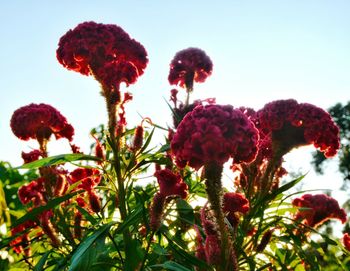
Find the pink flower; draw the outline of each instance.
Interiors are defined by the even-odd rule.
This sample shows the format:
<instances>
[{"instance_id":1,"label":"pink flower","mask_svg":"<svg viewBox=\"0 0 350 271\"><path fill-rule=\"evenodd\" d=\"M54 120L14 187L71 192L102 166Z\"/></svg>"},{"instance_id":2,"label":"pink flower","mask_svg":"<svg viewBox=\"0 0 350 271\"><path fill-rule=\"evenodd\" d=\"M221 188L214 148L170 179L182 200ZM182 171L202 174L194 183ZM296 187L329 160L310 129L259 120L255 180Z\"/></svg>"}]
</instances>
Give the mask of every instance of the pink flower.
<instances>
[{"instance_id":1,"label":"pink flower","mask_svg":"<svg viewBox=\"0 0 350 271\"><path fill-rule=\"evenodd\" d=\"M243 194L233 192L229 192L224 194L223 203L223 209L225 213L227 213L228 220L229 220L232 225L236 224L238 223L238 219L237 214L238 213L246 214L249 210L250 209L249 205L249 201L247 200Z\"/></svg>"},{"instance_id":2,"label":"pink flower","mask_svg":"<svg viewBox=\"0 0 350 271\"><path fill-rule=\"evenodd\" d=\"M337 152L340 146L339 135L339 129L334 122L329 114L322 109L310 104L304 103L299 103L292 99L287 100L279 100L266 104L263 109L259 110L255 115L250 113L254 122L259 130L260 136L259 149L262 156L268 157L279 152L281 156L296 147L312 144L328 157L334 156Z\"/></svg>"},{"instance_id":3,"label":"pink flower","mask_svg":"<svg viewBox=\"0 0 350 271\"><path fill-rule=\"evenodd\" d=\"M178 174L173 173L170 169L163 169L161 170L157 170L154 174L154 175L157 179L158 183L160 187L160 192L158 192L164 196L164 197L169 196L179 196L183 198L186 198L187 194L187 190L188 188L186 183L184 183L180 175Z\"/></svg>"},{"instance_id":4,"label":"pink flower","mask_svg":"<svg viewBox=\"0 0 350 271\"><path fill-rule=\"evenodd\" d=\"M70 141L72 140L74 133L74 128L69 124L67 122L66 118L62 116L60 112L53 107L49 105L45 104L29 104L29 105L21 107L14 112L11 119L11 127L14 134L19 138L23 140L36 139L38 140L49 139L53 133L57 139L62 138L66 138Z\"/></svg>"},{"instance_id":5,"label":"pink flower","mask_svg":"<svg viewBox=\"0 0 350 271\"><path fill-rule=\"evenodd\" d=\"M170 70L168 78L170 85L179 85L182 87L186 86L187 87L192 88L193 84L193 81L198 82L204 82L207 77L211 75L213 67L213 63L203 50L196 48L188 48L177 53L174 58L171 62L170 66Z\"/></svg>"},{"instance_id":6,"label":"pink flower","mask_svg":"<svg viewBox=\"0 0 350 271\"><path fill-rule=\"evenodd\" d=\"M307 208L297 212L295 219L305 221L305 224L311 227L315 227L330 219L339 219L343 223L345 223L347 219L347 216L344 210L339 205L337 201L333 198L324 194L313 195L309 194L304 194L301 198L297 198L293 200L292 204L297 207L302 208Z\"/></svg>"},{"instance_id":7,"label":"pink flower","mask_svg":"<svg viewBox=\"0 0 350 271\"><path fill-rule=\"evenodd\" d=\"M194 110L187 114L179 126L171 142L171 150L176 159L178 166L183 167L188 165L196 169L198 169L207 163L214 162L221 164L225 163L232 156L234 163L251 162L255 157L257 152L258 132L251 121L240 111L234 109L229 105L208 105L206 106L197 106Z\"/></svg>"},{"instance_id":8,"label":"pink flower","mask_svg":"<svg viewBox=\"0 0 350 271\"><path fill-rule=\"evenodd\" d=\"M142 45L133 39L119 26L110 24L101 24L93 22L85 22L80 24L72 30L69 30L59 41L57 52L57 59L67 69L76 71L84 75L94 75L99 82L110 87L114 87L124 81L127 85L134 83L138 77L143 74L145 68L148 62L146 51Z\"/></svg>"},{"instance_id":9,"label":"pink flower","mask_svg":"<svg viewBox=\"0 0 350 271\"><path fill-rule=\"evenodd\" d=\"M345 248L349 251L350 251L350 237L348 233L345 233L343 237L343 243Z\"/></svg>"}]
</instances>

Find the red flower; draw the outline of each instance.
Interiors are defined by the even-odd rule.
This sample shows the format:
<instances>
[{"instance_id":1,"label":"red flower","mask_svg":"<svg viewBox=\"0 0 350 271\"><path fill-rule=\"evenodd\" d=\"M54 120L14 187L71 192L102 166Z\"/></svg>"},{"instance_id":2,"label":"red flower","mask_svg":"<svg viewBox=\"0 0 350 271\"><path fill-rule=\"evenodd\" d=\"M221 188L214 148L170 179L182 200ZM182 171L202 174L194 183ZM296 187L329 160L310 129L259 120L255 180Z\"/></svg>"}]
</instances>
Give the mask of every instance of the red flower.
<instances>
[{"instance_id":1,"label":"red flower","mask_svg":"<svg viewBox=\"0 0 350 271\"><path fill-rule=\"evenodd\" d=\"M208 105L206 106L198 106L192 111L188 113L180 124L171 142L171 150L176 159L178 166L183 167L187 164L193 168L198 169L206 163L215 162L219 164L224 164L231 156L235 163L250 162L254 159L257 152L258 132L251 121L240 111L234 109L229 105L224 106L220 105Z\"/></svg>"},{"instance_id":2,"label":"red flower","mask_svg":"<svg viewBox=\"0 0 350 271\"><path fill-rule=\"evenodd\" d=\"M44 184L45 180L44 178L40 178L38 179L33 181L26 185L21 186L18 191L18 196L20 201L24 204L28 204L29 202L33 202L34 206L39 206L43 204L41 203L45 203L45 198L44 196L46 192L45 191Z\"/></svg>"},{"instance_id":3,"label":"red flower","mask_svg":"<svg viewBox=\"0 0 350 271\"><path fill-rule=\"evenodd\" d=\"M21 155L23 160L24 160L24 163L28 163L38 160L41 155L42 157L42 152L39 150L34 150L32 151L27 153L23 152L22 153Z\"/></svg>"},{"instance_id":4,"label":"red flower","mask_svg":"<svg viewBox=\"0 0 350 271\"><path fill-rule=\"evenodd\" d=\"M150 211L150 228L154 231L156 231L160 226L162 221L162 217L165 206L165 202L166 196L160 193L156 193L153 199L152 204Z\"/></svg>"},{"instance_id":5,"label":"red flower","mask_svg":"<svg viewBox=\"0 0 350 271\"><path fill-rule=\"evenodd\" d=\"M236 213L240 213L244 214L248 212L250 208L249 205L249 201L245 198L243 194L233 192L229 192L224 194L223 203L223 209L225 213L228 213L227 217L231 224L237 224L238 222L238 218Z\"/></svg>"},{"instance_id":6,"label":"red flower","mask_svg":"<svg viewBox=\"0 0 350 271\"><path fill-rule=\"evenodd\" d=\"M13 249L15 253L19 254L23 252L26 256L30 256L31 251L29 246L30 242L28 232L23 232L26 230L33 228L37 226L36 223L30 220L27 220L27 221L11 229L11 235L14 236L18 235L17 237L10 242L10 245Z\"/></svg>"},{"instance_id":7,"label":"red flower","mask_svg":"<svg viewBox=\"0 0 350 271\"><path fill-rule=\"evenodd\" d=\"M78 188L88 191L92 190L94 187L98 185L101 179L100 173L99 170L91 168L78 168L71 172L68 177L68 181L72 184L81 181L81 182L78 186Z\"/></svg>"},{"instance_id":8,"label":"red flower","mask_svg":"<svg viewBox=\"0 0 350 271\"><path fill-rule=\"evenodd\" d=\"M186 183L184 183L180 175L178 174L173 173L170 169L165 169L161 170L157 170L154 174L154 175L157 179L158 183L160 187L160 192L158 192L164 196L164 197L169 196L179 196L183 198L186 198L187 194L187 190L188 188Z\"/></svg>"},{"instance_id":9,"label":"red flower","mask_svg":"<svg viewBox=\"0 0 350 271\"><path fill-rule=\"evenodd\" d=\"M133 39L119 26L110 24L101 24L93 22L85 22L80 24L72 30L69 30L59 41L57 52L57 59L67 69L76 71L84 75L93 75L104 85L111 87L118 85L122 82L129 84L134 83L138 76L142 75L148 62L147 54L143 46L138 42Z\"/></svg>"},{"instance_id":10,"label":"red flower","mask_svg":"<svg viewBox=\"0 0 350 271\"><path fill-rule=\"evenodd\" d=\"M343 223L345 223L347 219L347 216L344 209L340 208L339 204L335 199L324 194L313 195L309 194L304 194L301 198L297 198L293 200L292 204L297 207L306 208L297 212L295 219L300 220L305 220L305 224L311 227L315 227L330 219L339 219Z\"/></svg>"},{"instance_id":11,"label":"red flower","mask_svg":"<svg viewBox=\"0 0 350 271\"><path fill-rule=\"evenodd\" d=\"M310 104L304 103L298 104L296 100L290 99L288 100L279 100L266 104L263 109L259 110L256 115L250 113L254 122L259 130L260 138L259 149L262 156L268 157L278 152L281 156L296 147L312 144L322 152L323 152L327 158L335 155L340 146L339 135L339 129L333 121L328 113L322 109Z\"/></svg>"},{"instance_id":12,"label":"red flower","mask_svg":"<svg viewBox=\"0 0 350 271\"><path fill-rule=\"evenodd\" d=\"M196 48L188 48L177 53L174 58L171 62L170 66L170 70L168 78L170 85L179 85L182 87L186 86L188 88L192 89L193 81L198 82L204 82L207 77L211 75L213 67L213 63L203 50Z\"/></svg>"},{"instance_id":13,"label":"red flower","mask_svg":"<svg viewBox=\"0 0 350 271\"><path fill-rule=\"evenodd\" d=\"M350 251L350 237L348 233L345 233L343 237L343 243L345 248Z\"/></svg>"},{"instance_id":14,"label":"red flower","mask_svg":"<svg viewBox=\"0 0 350 271\"><path fill-rule=\"evenodd\" d=\"M30 104L17 109L13 114L11 120L11 127L14 134L19 138L23 140L36 139L38 140L49 139L52 133L55 135L56 139L63 138L67 138L70 142L74 134L74 128L69 124L67 122L66 118L62 116L60 112L53 107L49 105L45 104Z\"/></svg>"}]
</instances>

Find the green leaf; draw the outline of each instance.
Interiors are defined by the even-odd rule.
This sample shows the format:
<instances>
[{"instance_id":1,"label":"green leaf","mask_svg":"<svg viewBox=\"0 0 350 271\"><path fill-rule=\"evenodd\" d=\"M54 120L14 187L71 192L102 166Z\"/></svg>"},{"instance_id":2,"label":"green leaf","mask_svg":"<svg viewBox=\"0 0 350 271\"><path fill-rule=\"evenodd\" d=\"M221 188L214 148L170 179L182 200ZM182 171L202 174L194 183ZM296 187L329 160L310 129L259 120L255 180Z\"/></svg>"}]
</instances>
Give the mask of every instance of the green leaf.
<instances>
[{"instance_id":1,"label":"green leaf","mask_svg":"<svg viewBox=\"0 0 350 271\"><path fill-rule=\"evenodd\" d=\"M121 224L120 223L117 229L116 228L115 234L121 233L125 231L125 229L132 225L136 225L141 221L143 217L142 216L143 206L139 205L138 205L133 212L131 212Z\"/></svg>"},{"instance_id":2,"label":"green leaf","mask_svg":"<svg viewBox=\"0 0 350 271\"><path fill-rule=\"evenodd\" d=\"M182 199L178 199L176 202L177 208L178 213L180 218L181 219L186 222L190 224L194 224L195 223L195 219L193 210L192 206Z\"/></svg>"},{"instance_id":3,"label":"green leaf","mask_svg":"<svg viewBox=\"0 0 350 271\"><path fill-rule=\"evenodd\" d=\"M46 205L35 208L30 211L23 216L16 220L12 223L12 227L15 227L23 223L28 220L36 220L38 215L45 211L49 210L53 208L63 202L69 199L82 192L84 191L77 191L73 193L65 195L61 197L56 198L48 202Z\"/></svg>"},{"instance_id":4,"label":"green leaf","mask_svg":"<svg viewBox=\"0 0 350 271\"><path fill-rule=\"evenodd\" d=\"M17 167L17 169L31 169L38 168L46 166L51 166L68 162L79 161L83 160L96 161L101 161L101 159L95 156L88 155L79 153L74 153L72 154L63 154L55 156L49 157L44 158L33 162L27 163L21 166Z\"/></svg>"},{"instance_id":5,"label":"green leaf","mask_svg":"<svg viewBox=\"0 0 350 271\"><path fill-rule=\"evenodd\" d=\"M81 269L81 264L85 265L87 263L83 261L92 257L86 257L88 253L92 253L97 251L92 247L95 242L101 237L105 235L112 225L113 225L117 222L111 222L102 226L96 231L91 235L89 236L83 241L80 244L74 252L71 259L71 264L69 268L69 271L74 271L89 270L87 269ZM93 255L88 255L91 256Z\"/></svg>"},{"instance_id":6,"label":"green leaf","mask_svg":"<svg viewBox=\"0 0 350 271\"><path fill-rule=\"evenodd\" d=\"M34 271L42 271L44 270L44 266L48 258L48 257L51 252L52 251L47 251L40 259L38 263L35 266L33 270Z\"/></svg>"},{"instance_id":7,"label":"green leaf","mask_svg":"<svg viewBox=\"0 0 350 271\"><path fill-rule=\"evenodd\" d=\"M94 225L98 222L97 221L88 211L81 207L78 204L75 206L84 217L86 219L93 225Z\"/></svg>"},{"instance_id":8,"label":"green leaf","mask_svg":"<svg viewBox=\"0 0 350 271\"><path fill-rule=\"evenodd\" d=\"M128 255L125 260L125 265L124 270L128 271L132 271L137 270L137 266L138 268L141 264L144 257L144 252L141 247L141 245L138 240L130 240L130 242L126 244L126 255Z\"/></svg>"},{"instance_id":9,"label":"green leaf","mask_svg":"<svg viewBox=\"0 0 350 271\"><path fill-rule=\"evenodd\" d=\"M178 271L191 271L191 270L175 262L171 261L168 261L163 264L161 264L150 266L153 267L159 267L163 268L167 270Z\"/></svg>"},{"instance_id":10,"label":"green leaf","mask_svg":"<svg viewBox=\"0 0 350 271\"><path fill-rule=\"evenodd\" d=\"M298 178L291 181L280 187L267 196L267 200L274 199L278 196L282 194L284 192L288 190L293 187L301 181L306 175L303 175L299 177Z\"/></svg>"},{"instance_id":11,"label":"green leaf","mask_svg":"<svg viewBox=\"0 0 350 271\"><path fill-rule=\"evenodd\" d=\"M169 243L169 248L173 251L176 256L183 260L187 263L191 265L197 266L204 269L208 270L212 270L207 264L185 250L183 249L171 239L169 238L171 237L167 236L166 232L162 232L163 236L166 238Z\"/></svg>"}]
</instances>

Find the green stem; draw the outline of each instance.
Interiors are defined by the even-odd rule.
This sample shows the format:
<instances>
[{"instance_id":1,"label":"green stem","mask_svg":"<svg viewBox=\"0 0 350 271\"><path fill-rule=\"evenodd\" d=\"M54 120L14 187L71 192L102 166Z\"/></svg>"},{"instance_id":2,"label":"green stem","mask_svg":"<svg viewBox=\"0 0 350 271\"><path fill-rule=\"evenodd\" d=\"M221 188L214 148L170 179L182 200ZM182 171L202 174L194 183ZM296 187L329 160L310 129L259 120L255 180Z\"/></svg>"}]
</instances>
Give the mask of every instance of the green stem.
<instances>
[{"instance_id":1,"label":"green stem","mask_svg":"<svg viewBox=\"0 0 350 271\"><path fill-rule=\"evenodd\" d=\"M126 221L125 220L127 216L126 199L126 193L124 184L124 180L122 177L120 159L119 159L121 144L120 145L121 136L120 134L116 135L116 129L118 124L117 121L117 110L119 105L115 104L111 101L110 96L111 91L107 89L104 89L105 99L106 97L106 103L108 114L108 128L110 139L111 148L113 153L113 161L112 165L115 171L117 179L118 189L118 198L119 204L118 208L120 212L120 216L122 221ZM130 242L131 238L130 232L127 228L123 233L124 244L126 257L128 257L127 251L127 246Z\"/></svg>"},{"instance_id":2,"label":"green stem","mask_svg":"<svg viewBox=\"0 0 350 271\"><path fill-rule=\"evenodd\" d=\"M228 234L227 228L224 220L224 216L222 208L223 200L223 195L221 178L223 169L223 166L216 163L210 163L205 165L204 170L204 174L208 198L211 208L214 212L215 217L220 235L221 247L221 265L217 267L219 271L238 271L238 266L236 253L234 249L232 240Z\"/></svg>"}]
</instances>

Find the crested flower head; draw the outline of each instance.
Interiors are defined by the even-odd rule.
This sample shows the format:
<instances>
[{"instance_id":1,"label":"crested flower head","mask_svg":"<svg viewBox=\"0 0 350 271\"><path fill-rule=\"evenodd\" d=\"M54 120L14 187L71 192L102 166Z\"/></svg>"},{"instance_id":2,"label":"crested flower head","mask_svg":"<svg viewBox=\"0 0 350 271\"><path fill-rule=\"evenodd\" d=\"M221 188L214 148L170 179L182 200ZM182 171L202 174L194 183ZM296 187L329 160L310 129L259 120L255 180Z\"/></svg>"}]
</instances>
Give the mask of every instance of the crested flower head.
<instances>
[{"instance_id":1,"label":"crested flower head","mask_svg":"<svg viewBox=\"0 0 350 271\"><path fill-rule=\"evenodd\" d=\"M204 82L207 77L211 75L213 67L213 63L203 50L196 48L189 48L180 51L176 54L170 65L170 70L168 78L170 85L179 85L182 87L186 86L192 88L193 82Z\"/></svg>"},{"instance_id":2,"label":"crested flower head","mask_svg":"<svg viewBox=\"0 0 350 271\"><path fill-rule=\"evenodd\" d=\"M303 210L299 210L296 215L295 219L305 221L305 224L311 227L315 227L330 219L339 219L343 223L345 223L347 219L347 216L344 210L339 205L337 201L333 198L324 194L313 195L309 194L306 194L299 198L294 199L292 203L294 206L304 208Z\"/></svg>"},{"instance_id":3,"label":"crested flower head","mask_svg":"<svg viewBox=\"0 0 350 271\"><path fill-rule=\"evenodd\" d=\"M187 194L187 188L188 188L186 183L184 183L180 175L173 172L169 169L160 169L162 170L157 170L154 174L154 175L157 179L158 183L160 187L160 192L158 192L164 196L164 197L169 196L179 196L183 198L186 198Z\"/></svg>"},{"instance_id":4,"label":"crested flower head","mask_svg":"<svg viewBox=\"0 0 350 271\"><path fill-rule=\"evenodd\" d=\"M68 179L68 181L72 184L80 181L81 182L78 186L78 188L83 189L87 191L92 191L94 187L98 185L100 183L101 177L99 170L91 168L77 168L69 174Z\"/></svg>"},{"instance_id":5,"label":"crested flower head","mask_svg":"<svg viewBox=\"0 0 350 271\"><path fill-rule=\"evenodd\" d=\"M288 152L292 149L296 147L313 144L317 148L324 153L327 158L335 155L340 146L339 133L339 129L334 122L329 114L322 109L307 103L299 103L292 99L287 100L279 100L266 104L263 109L259 110L255 116L253 116L256 126L259 130L260 136L259 150L265 156L270 156L277 152L282 155Z\"/></svg>"},{"instance_id":6,"label":"crested flower head","mask_svg":"<svg viewBox=\"0 0 350 271\"><path fill-rule=\"evenodd\" d=\"M250 209L249 205L249 201L247 200L243 194L233 192L229 192L224 194L223 201L223 210L226 214L227 212L227 217L231 224L233 225L238 223L238 219L237 214L238 213L246 214L249 210Z\"/></svg>"},{"instance_id":7,"label":"crested flower head","mask_svg":"<svg viewBox=\"0 0 350 271\"><path fill-rule=\"evenodd\" d=\"M21 107L14 112L12 116L10 125L14 134L19 138L23 140L36 139L38 140L49 139L53 133L57 139L62 138L66 138L70 141L72 140L74 133L74 128L69 124L67 122L66 118L57 110L53 107L49 105L40 103L42 104L30 104L26 106Z\"/></svg>"},{"instance_id":8,"label":"crested flower head","mask_svg":"<svg viewBox=\"0 0 350 271\"><path fill-rule=\"evenodd\" d=\"M349 251L350 251L350 235L347 233L346 232L343 236L343 243L345 248Z\"/></svg>"},{"instance_id":9,"label":"crested flower head","mask_svg":"<svg viewBox=\"0 0 350 271\"><path fill-rule=\"evenodd\" d=\"M70 30L60 39L56 53L58 61L66 68L80 73L84 75L94 75L99 82L110 87L118 85L122 82L126 83L127 85L135 82L138 76L142 75L148 62L146 51L142 45L133 39L120 27L116 25L91 22L85 22L80 24L72 30Z\"/></svg>"},{"instance_id":10,"label":"crested flower head","mask_svg":"<svg viewBox=\"0 0 350 271\"><path fill-rule=\"evenodd\" d=\"M33 202L35 206L39 206L45 203L45 198L44 196L46 192L45 193L44 182L45 182L44 178L38 178L38 179L31 181L29 184L21 186L18 191L18 197L21 202L26 205L27 204L31 202Z\"/></svg>"},{"instance_id":11,"label":"crested flower head","mask_svg":"<svg viewBox=\"0 0 350 271\"><path fill-rule=\"evenodd\" d=\"M229 105L207 105L205 106L197 106L194 110L187 114L180 124L171 142L171 150L176 159L178 166L183 167L188 164L190 166L197 169L208 163L212 163L223 164L232 156L234 163L250 162L254 159L257 152L258 132L251 121L240 111L234 109Z\"/></svg>"},{"instance_id":12,"label":"crested flower head","mask_svg":"<svg viewBox=\"0 0 350 271\"><path fill-rule=\"evenodd\" d=\"M37 160L42 156L42 152L39 150L33 150L27 153L23 152L22 152L21 156L24 161L24 163L29 163Z\"/></svg>"}]
</instances>

